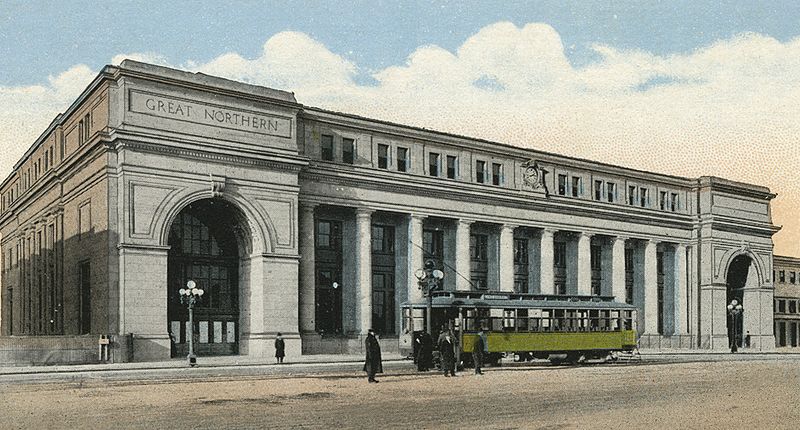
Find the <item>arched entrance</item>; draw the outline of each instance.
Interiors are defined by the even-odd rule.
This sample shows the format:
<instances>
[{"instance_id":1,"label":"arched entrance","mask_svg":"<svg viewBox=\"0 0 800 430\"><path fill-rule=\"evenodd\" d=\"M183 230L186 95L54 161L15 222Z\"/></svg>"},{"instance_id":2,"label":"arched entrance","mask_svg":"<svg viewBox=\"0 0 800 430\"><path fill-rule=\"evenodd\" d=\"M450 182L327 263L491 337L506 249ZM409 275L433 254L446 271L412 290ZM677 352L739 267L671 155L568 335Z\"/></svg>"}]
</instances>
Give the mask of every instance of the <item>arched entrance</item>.
<instances>
[{"instance_id":1,"label":"arched entrance","mask_svg":"<svg viewBox=\"0 0 800 430\"><path fill-rule=\"evenodd\" d=\"M727 290L726 301L726 306L734 300L741 304L744 312L748 312L748 303L744 303L745 289L748 285L748 279L756 277L755 269L752 265L753 261L748 255L739 255L732 260L728 269L726 281ZM742 347L745 335L744 330L744 314L732 315L726 308L727 320L728 346L732 346L735 340L738 347Z\"/></svg>"},{"instance_id":2,"label":"arched entrance","mask_svg":"<svg viewBox=\"0 0 800 430\"><path fill-rule=\"evenodd\" d=\"M242 216L238 209L223 199L203 199L190 204L179 213L170 227L168 265L168 327L172 343L171 353L173 357L185 356L188 352L188 341L187 336L188 314L187 305L181 304L178 292L191 278L205 293L194 309L194 350L199 355L234 355L239 353L239 275L240 255L245 255L246 250L241 245L246 242L241 225Z\"/></svg>"}]
</instances>

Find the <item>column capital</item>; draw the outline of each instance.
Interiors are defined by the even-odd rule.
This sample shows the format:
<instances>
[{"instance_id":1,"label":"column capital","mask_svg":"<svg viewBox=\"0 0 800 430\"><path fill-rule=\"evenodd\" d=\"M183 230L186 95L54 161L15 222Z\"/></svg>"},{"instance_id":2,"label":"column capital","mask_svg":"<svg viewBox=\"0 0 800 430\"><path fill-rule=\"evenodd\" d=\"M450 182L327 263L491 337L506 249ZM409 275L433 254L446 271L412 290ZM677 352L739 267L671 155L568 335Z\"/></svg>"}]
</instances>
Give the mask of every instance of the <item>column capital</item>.
<instances>
[{"instance_id":1,"label":"column capital","mask_svg":"<svg viewBox=\"0 0 800 430\"><path fill-rule=\"evenodd\" d=\"M423 221L428 218L428 215L416 213L408 213L407 216L410 220L416 220Z\"/></svg>"},{"instance_id":2,"label":"column capital","mask_svg":"<svg viewBox=\"0 0 800 430\"><path fill-rule=\"evenodd\" d=\"M630 238L626 236L621 236L619 235L612 238L612 243L615 244L621 241L624 246L625 242Z\"/></svg>"},{"instance_id":3,"label":"column capital","mask_svg":"<svg viewBox=\"0 0 800 430\"><path fill-rule=\"evenodd\" d=\"M662 243L662 240L653 238L648 238L650 239L646 239L645 241L647 245L658 245Z\"/></svg>"},{"instance_id":4,"label":"column capital","mask_svg":"<svg viewBox=\"0 0 800 430\"><path fill-rule=\"evenodd\" d=\"M469 226L476 222L475 220L466 218L460 218L456 220L458 225L464 225Z\"/></svg>"},{"instance_id":5,"label":"column capital","mask_svg":"<svg viewBox=\"0 0 800 430\"><path fill-rule=\"evenodd\" d=\"M516 224L510 224L506 223L501 225L501 231L504 230L511 230L512 233L517 228L521 226Z\"/></svg>"},{"instance_id":6,"label":"column capital","mask_svg":"<svg viewBox=\"0 0 800 430\"><path fill-rule=\"evenodd\" d=\"M355 213L357 218L370 217L375 212L373 209L364 207L358 207L355 209Z\"/></svg>"},{"instance_id":7,"label":"column capital","mask_svg":"<svg viewBox=\"0 0 800 430\"><path fill-rule=\"evenodd\" d=\"M552 236L559 230L552 228L546 227L541 229L542 236Z\"/></svg>"},{"instance_id":8,"label":"column capital","mask_svg":"<svg viewBox=\"0 0 800 430\"><path fill-rule=\"evenodd\" d=\"M587 232L579 232L578 236L580 237L578 238L586 238L591 239L594 235L595 237L595 233Z\"/></svg>"}]
</instances>

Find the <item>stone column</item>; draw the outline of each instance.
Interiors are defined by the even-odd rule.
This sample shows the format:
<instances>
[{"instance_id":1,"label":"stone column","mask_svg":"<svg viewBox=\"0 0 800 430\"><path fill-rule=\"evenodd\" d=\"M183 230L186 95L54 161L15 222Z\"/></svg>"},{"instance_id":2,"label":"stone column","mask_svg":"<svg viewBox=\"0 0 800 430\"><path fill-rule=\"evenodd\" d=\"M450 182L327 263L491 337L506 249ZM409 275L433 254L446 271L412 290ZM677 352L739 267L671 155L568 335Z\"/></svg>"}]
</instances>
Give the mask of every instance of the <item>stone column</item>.
<instances>
[{"instance_id":1,"label":"stone column","mask_svg":"<svg viewBox=\"0 0 800 430\"><path fill-rule=\"evenodd\" d=\"M613 239L612 248L612 294L617 302L624 303L626 299L625 276L625 244L626 238L622 237L617 237Z\"/></svg>"},{"instance_id":2,"label":"stone column","mask_svg":"<svg viewBox=\"0 0 800 430\"><path fill-rule=\"evenodd\" d=\"M541 294L555 294L554 271L554 230L550 229L543 229L541 236L540 247L540 255L541 259L540 270L540 290Z\"/></svg>"},{"instance_id":3,"label":"stone column","mask_svg":"<svg viewBox=\"0 0 800 430\"><path fill-rule=\"evenodd\" d=\"M372 323L371 319L372 313L372 295L371 280L372 276L371 253L371 216L373 211L363 208L356 209L356 244L355 248L357 304L356 315L356 319L358 323L358 329L361 334L366 334Z\"/></svg>"},{"instance_id":4,"label":"stone column","mask_svg":"<svg viewBox=\"0 0 800 430\"><path fill-rule=\"evenodd\" d=\"M657 246L658 242L654 240L648 240L645 245L643 262L644 268L644 315L645 321L644 334L654 335L658 333L657 273Z\"/></svg>"},{"instance_id":5,"label":"stone column","mask_svg":"<svg viewBox=\"0 0 800 430\"><path fill-rule=\"evenodd\" d=\"M299 252L300 256L299 265L300 278L299 295L299 324L301 333L310 333L315 331L315 223L314 216L315 204L303 204L300 206L299 221Z\"/></svg>"},{"instance_id":6,"label":"stone column","mask_svg":"<svg viewBox=\"0 0 800 430\"><path fill-rule=\"evenodd\" d=\"M409 214L408 219L408 236L409 240L408 249L408 300L414 303L423 302L423 297L422 290L418 287L415 272L424 267L423 232L423 221L427 217L415 214Z\"/></svg>"},{"instance_id":7,"label":"stone column","mask_svg":"<svg viewBox=\"0 0 800 430\"><path fill-rule=\"evenodd\" d=\"M591 295L591 234L581 233L578 238L577 279L577 289L579 295Z\"/></svg>"},{"instance_id":8,"label":"stone column","mask_svg":"<svg viewBox=\"0 0 800 430\"><path fill-rule=\"evenodd\" d=\"M510 225L501 226L499 241L499 287L500 291L510 292L514 292L514 248L513 233L516 226Z\"/></svg>"},{"instance_id":9,"label":"stone column","mask_svg":"<svg viewBox=\"0 0 800 430\"><path fill-rule=\"evenodd\" d=\"M455 255L457 277L456 282L456 290L465 291L472 289L470 278L470 228L473 221L467 220L460 219L457 223L455 247L456 249L456 257Z\"/></svg>"},{"instance_id":10,"label":"stone column","mask_svg":"<svg viewBox=\"0 0 800 430\"><path fill-rule=\"evenodd\" d=\"M683 335L688 334L687 311L687 285L686 250L686 246L682 244L675 245L674 259L674 282L673 286L674 292L674 335Z\"/></svg>"}]
</instances>

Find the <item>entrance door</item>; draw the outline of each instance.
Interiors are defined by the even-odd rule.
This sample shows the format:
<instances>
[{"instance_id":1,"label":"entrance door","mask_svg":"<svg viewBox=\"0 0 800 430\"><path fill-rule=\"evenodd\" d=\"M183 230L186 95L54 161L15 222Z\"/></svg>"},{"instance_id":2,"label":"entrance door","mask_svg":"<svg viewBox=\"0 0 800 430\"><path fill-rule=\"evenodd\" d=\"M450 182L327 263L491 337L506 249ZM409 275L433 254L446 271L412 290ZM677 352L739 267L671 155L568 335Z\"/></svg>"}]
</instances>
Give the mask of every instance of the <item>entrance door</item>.
<instances>
[{"instance_id":1,"label":"entrance door","mask_svg":"<svg viewBox=\"0 0 800 430\"><path fill-rule=\"evenodd\" d=\"M233 207L221 200L204 200L193 204L181 211L170 229L168 269L168 309L169 331L172 341L172 357L178 357L188 354L188 306L181 303L178 290L185 287L189 280L193 280L199 288L204 289L204 294L193 310L193 340L195 354L202 356L239 354L238 326L239 320L238 289L238 269L239 265L238 248L233 223L236 218Z\"/></svg>"}]
</instances>

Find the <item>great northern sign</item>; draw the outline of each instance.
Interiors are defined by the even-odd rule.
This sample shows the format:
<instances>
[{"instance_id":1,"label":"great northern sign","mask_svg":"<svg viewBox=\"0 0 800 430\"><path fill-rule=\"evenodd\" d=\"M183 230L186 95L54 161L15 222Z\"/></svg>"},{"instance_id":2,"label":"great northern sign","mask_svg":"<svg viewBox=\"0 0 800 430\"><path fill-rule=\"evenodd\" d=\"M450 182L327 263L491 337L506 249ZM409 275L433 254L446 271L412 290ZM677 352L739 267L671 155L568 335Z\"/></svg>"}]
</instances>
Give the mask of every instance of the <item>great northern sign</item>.
<instances>
[{"instance_id":1,"label":"great northern sign","mask_svg":"<svg viewBox=\"0 0 800 430\"><path fill-rule=\"evenodd\" d=\"M219 127L223 127L242 131L289 138L292 136L292 119L262 113L213 105L190 100L170 97L132 90L130 94L130 110L134 112L172 119Z\"/></svg>"}]
</instances>

